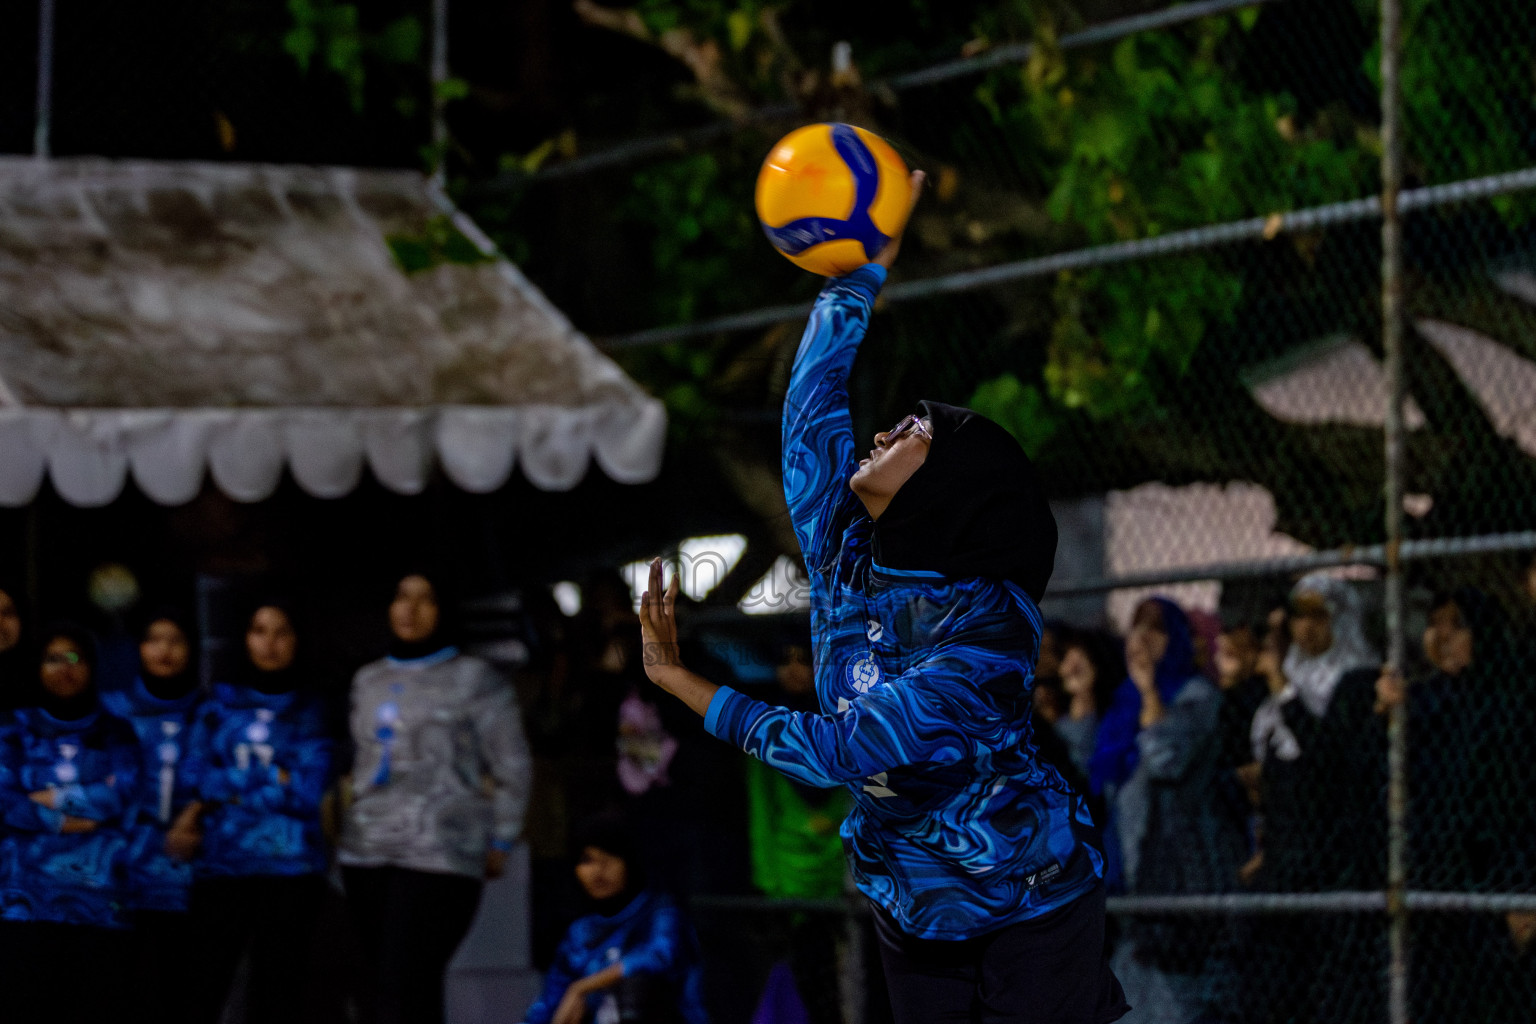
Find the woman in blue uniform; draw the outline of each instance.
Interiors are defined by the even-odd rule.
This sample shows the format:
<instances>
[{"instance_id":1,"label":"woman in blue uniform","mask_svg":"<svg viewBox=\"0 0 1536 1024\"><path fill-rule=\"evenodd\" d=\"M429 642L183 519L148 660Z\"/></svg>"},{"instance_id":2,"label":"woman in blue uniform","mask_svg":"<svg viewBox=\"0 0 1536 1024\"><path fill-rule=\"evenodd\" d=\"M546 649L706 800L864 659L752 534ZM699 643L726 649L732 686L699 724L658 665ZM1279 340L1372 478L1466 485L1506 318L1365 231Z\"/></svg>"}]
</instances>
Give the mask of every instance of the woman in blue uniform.
<instances>
[{"instance_id":1,"label":"woman in blue uniform","mask_svg":"<svg viewBox=\"0 0 1536 1024\"><path fill-rule=\"evenodd\" d=\"M65 624L44 631L38 688L22 707L0 720L0 814L5 825L0 853L0 1004L6 1022L109 1020L122 995L123 969L131 949L124 903L129 846L123 824L132 818L138 763L137 745L130 727L102 710L95 686L95 640L81 628Z\"/></svg>"},{"instance_id":2,"label":"woman in blue uniform","mask_svg":"<svg viewBox=\"0 0 1536 1024\"><path fill-rule=\"evenodd\" d=\"M130 831L129 887L127 902L132 909L136 951L132 968L133 1001L143 1019L173 1023L184 1020L188 1011L186 967L192 952L187 914L193 873L190 864L166 851L166 835L179 818L184 829L194 821L196 809L184 758L193 719L202 696L194 668L191 621L175 609L163 608L150 613L138 638L139 671L123 688L102 694L103 706L133 727L140 754L137 818Z\"/></svg>"},{"instance_id":3,"label":"woman in blue uniform","mask_svg":"<svg viewBox=\"0 0 1536 1024\"><path fill-rule=\"evenodd\" d=\"M577 878L589 901L589 912L571 925L547 973L542 994L525 1015L525 1024L617 1024L708 1024L702 1000L702 975L697 939L676 905L663 892L647 889L637 846L620 814L601 814L580 824L573 835Z\"/></svg>"},{"instance_id":4,"label":"woman in blue uniform","mask_svg":"<svg viewBox=\"0 0 1536 1024\"><path fill-rule=\"evenodd\" d=\"M197 1019L217 1022L241 957L249 950L246 1019L254 1024L297 1019L306 987L311 935L325 894L327 857L321 830L320 803L331 779L332 743L325 730L321 704L296 665L298 638L288 607L270 601L256 608L247 622L244 663L232 682L217 682L195 721L189 753L189 770L199 795L198 822L190 842L180 829L172 829L173 846L196 845L191 910L198 955L195 998Z\"/></svg>"},{"instance_id":5,"label":"woman in blue uniform","mask_svg":"<svg viewBox=\"0 0 1536 1024\"><path fill-rule=\"evenodd\" d=\"M660 562L654 563L641 614L648 676L705 718L705 729L807 785L847 787L855 803L841 830L854 881L872 903L896 1024L960 1021L1107 1024L1129 1009L1103 957L1104 904L1103 863L1084 798L1038 755L1031 724L1033 673L1043 627L1038 605L1053 565L1056 525L1027 456L1004 428L970 411L928 401L890 430L876 434L868 458L856 462L846 383L876 297L900 242L891 237L872 263L827 284L818 299L795 360L783 420L783 478L789 510L811 580L818 715L771 707L690 673L678 660L673 612L677 580L663 593ZM923 176L911 181L914 205Z\"/></svg>"}]
</instances>

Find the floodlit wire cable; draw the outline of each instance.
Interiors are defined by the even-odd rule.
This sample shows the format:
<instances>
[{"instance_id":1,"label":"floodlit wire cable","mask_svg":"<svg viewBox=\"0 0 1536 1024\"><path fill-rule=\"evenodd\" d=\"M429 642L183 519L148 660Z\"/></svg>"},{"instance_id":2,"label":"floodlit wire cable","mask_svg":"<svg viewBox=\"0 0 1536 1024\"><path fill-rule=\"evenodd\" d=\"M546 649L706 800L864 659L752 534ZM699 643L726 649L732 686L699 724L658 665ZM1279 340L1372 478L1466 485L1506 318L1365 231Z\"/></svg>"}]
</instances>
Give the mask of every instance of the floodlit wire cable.
<instances>
[{"instance_id":1,"label":"floodlit wire cable","mask_svg":"<svg viewBox=\"0 0 1536 1024\"><path fill-rule=\"evenodd\" d=\"M1269 240L1284 234L1302 232L1381 217L1381 197L1376 196L1185 230L1149 238L1090 247L968 271L894 284L882 291L881 304L888 305L959 293L1016 281L1217 247L1238 242ZM600 347L609 351L660 344L712 334L761 328L807 316L810 304L797 303L774 306L694 323L644 330L599 341ZM1401 194L1400 207L1405 212L1536 189L1536 167L1517 171L1405 191Z\"/></svg>"}]
</instances>

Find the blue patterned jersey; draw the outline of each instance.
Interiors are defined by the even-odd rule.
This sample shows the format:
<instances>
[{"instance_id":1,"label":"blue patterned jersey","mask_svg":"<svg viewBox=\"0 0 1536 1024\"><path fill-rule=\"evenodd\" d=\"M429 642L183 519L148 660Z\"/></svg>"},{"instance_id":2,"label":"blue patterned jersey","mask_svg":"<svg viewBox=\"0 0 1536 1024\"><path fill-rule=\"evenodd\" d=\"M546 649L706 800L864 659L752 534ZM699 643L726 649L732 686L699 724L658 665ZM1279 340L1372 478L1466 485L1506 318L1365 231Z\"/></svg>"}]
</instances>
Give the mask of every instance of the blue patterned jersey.
<instances>
[{"instance_id":1,"label":"blue patterned jersey","mask_svg":"<svg viewBox=\"0 0 1536 1024\"><path fill-rule=\"evenodd\" d=\"M331 780L333 744L326 732L319 700L302 693L265 694L249 687L218 683L195 717L186 766L196 791L207 807L202 819L203 843L193 869L200 876L296 875L323 872L328 862L320 824L320 803Z\"/></svg>"},{"instance_id":2,"label":"blue patterned jersey","mask_svg":"<svg viewBox=\"0 0 1536 1024\"><path fill-rule=\"evenodd\" d=\"M129 842L123 823L134 817L133 798L137 790L138 751L131 729L123 722L99 709L77 720L60 720L39 708L23 708L0 720L0 809L6 834L0 842L0 919L124 928ZM93 831L66 834L61 831L67 816L97 822ZM32 792L53 791L53 809L31 799Z\"/></svg>"},{"instance_id":3,"label":"blue patterned jersey","mask_svg":"<svg viewBox=\"0 0 1536 1024\"><path fill-rule=\"evenodd\" d=\"M102 703L110 712L131 724L138 741L140 760L137 818L130 828L129 903L134 908L161 911L186 911L192 879L192 866L165 853L165 832L171 822L197 795L185 756L195 715L203 694L196 688L182 697L166 700L152 694L137 675L122 689L102 693Z\"/></svg>"},{"instance_id":4,"label":"blue patterned jersey","mask_svg":"<svg viewBox=\"0 0 1536 1024\"><path fill-rule=\"evenodd\" d=\"M627 907L609 918L595 913L578 919L568 930L545 977L543 992L524 1017L525 1024L550 1024L568 985L617 963L622 961L624 976L651 975L671 985L677 996L677 1014L685 1024L709 1024L703 1002L701 957L693 930L674 903L664 894L648 891L637 896ZM588 996L588 1012L596 1015L608 993L600 992Z\"/></svg>"},{"instance_id":5,"label":"blue patterned jersey","mask_svg":"<svg viewBox=\"0 0 1536 1024\"><path fill-rule=\"evenodd\" d=\"M846 383L884 271L871 264L827 285L816 304L795 361L783 423L783 480L789 507L811 580L816 689L823 714L800 713L766 705L727 688L720 689L706 715L706 729L807 785L847 785L856 804L840 830L858 888L918 939L964 939L1054 910L1095 887L1103 869L1085 802L1036 751L1031 725L1031 691L1041 629L1040 612L1016 584L985 578L949 579L934 573L890 570L873 563L871 549L872 522L847 484L856 467Z\"/></svg>"}]
</instances>

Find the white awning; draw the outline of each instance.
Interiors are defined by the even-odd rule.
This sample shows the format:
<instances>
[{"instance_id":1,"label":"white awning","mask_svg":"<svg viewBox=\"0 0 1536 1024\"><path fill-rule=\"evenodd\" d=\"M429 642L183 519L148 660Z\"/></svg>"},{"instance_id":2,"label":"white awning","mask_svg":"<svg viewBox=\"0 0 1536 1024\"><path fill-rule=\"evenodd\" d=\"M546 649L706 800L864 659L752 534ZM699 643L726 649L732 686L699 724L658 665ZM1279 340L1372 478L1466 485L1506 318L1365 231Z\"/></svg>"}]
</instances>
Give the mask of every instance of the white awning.
<instances>
[{"instance_id":1,"label":"white awning","mask_svg":"<svg viewBox=\"0 0 1536 1024\"><path fill-rule=\"evenodd\" d=\"M111 503L130 479L153 500L170 506L192 500L207 478L237 501L258 501L272 494L286 468L308 493L330 499L355 488L365 466L391 491L417 494L438 466L458 486L473 493L495 490L517 469L546 491L575 487L593 462L616 482L641 484L658 474L666 430L665 410L602 354L507 261L441 262L408 274L397 263L391 247L468 244L489 255L491 244L418 174L344 169L0 158L0 506L31 502L46 475L63 498L81 507Z\"/></svg>"},{"instance_id":2,"label":"white awning","mask_svg":"<svg viewBox=\"0 0 1536 1024\"><path fill-rule=\"evenodd\" d=\"M94 507L113 502L130 478L152 501L174 506L195 498L207 475L226 495L243 502L260 501L273 493L286 466L306 493L322 498L342 497L357 486L365 465L384 486L405 496L421 492L437 465L459 488L476 493L492 492L505 484L516 467L540 489L560 492L578 484L594 460L602 471L619 483L643 483L655 477L666 426L665 413L658 403L633 408L601 407L575 410L549 406L499 407L447 406L433 409L107 410L0 409L0 506L21 506L32 501L47 474L62 498L77 506Z\"/></svg>"}]
</instances>

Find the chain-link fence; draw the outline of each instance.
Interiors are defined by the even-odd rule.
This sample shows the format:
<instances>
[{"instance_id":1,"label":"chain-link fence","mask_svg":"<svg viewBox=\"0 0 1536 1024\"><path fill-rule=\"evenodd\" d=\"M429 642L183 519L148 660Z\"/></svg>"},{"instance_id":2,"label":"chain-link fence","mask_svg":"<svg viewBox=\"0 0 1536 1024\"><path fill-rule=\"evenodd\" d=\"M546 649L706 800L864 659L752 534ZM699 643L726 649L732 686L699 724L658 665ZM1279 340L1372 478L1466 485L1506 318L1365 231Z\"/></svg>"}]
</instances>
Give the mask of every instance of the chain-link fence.
<instances>
[{"instance_id":1,"label":"chain-link fence","mask_svg":"<svg viewBox=\"0 0 1536 1024\"><path fill-rule=\"evenodd\" d=\"M1060 657L1042 668L1041 726L1096 799L1118 861L1115 963L1143 1020L1514 1020L1530 1016L1536 982L1535 784L1522 741L1536 725L1531 410L1536 402L1536 132L1536 18L1525 4L1402 3L1184 4L1141 20L1065 31L922 72L888 76L860 114L884 129L935 182L853 380L856 422L868 433L926 395L980 406L1020 436L1061 499L1067 537L1086 508L1090 526L1048 595ZM599 304L587 321L637 377L671 382L686 419L690 394L734 404L730 415L700 414L706 431L735 439L772 428L776 390L739 391L743 366L779 384L811 287L757 253L719 271L670 236L657 265L704 282L681 302ZM756 159L807 108L769 105L752 119L637 140L523 177L480 183L482 202L550 203L509 236L556 291L576 270L540 233L571 221L558 205L638 186L656 201L619 219L699 216L699 246L728 247L754 227L678 196L714 189L746 212ZM1127 685L1115 631L1193 632L1195 683L1170 685L1161 732L1180 728L1178 773L1110 772L1095 762L1095 727ZM1147 611L1150 594L1176 596L1182 612Z\"/></svg>"},{"instance_id":2,"label":"chain-link fence","mask_svg":"<svg viewBox=\"0 0 1536 1024\"><path fill-rule=\"evenodd\" d=\"M1040 727L1061 763L1094 797L1115 860L1115 962L1142 1019L1244 1021L1527 1020L1536 1004L1536 784L1526 746L1536 719L1536 238L1536 12L1522 0L1211 0L1173 6L1105 3L1102 21L1028 3L1022 32L1000 23L965 57L916 41L902 53L931 57L759 104L727 121L685 117L586 153L562 137L498 161L462 118L449 148L458 197L508 252L635 376L667 397L681 438L772 469L786 368L815 283L767 252L749 212L757 164L775 137L812 116L863 121L890 137L932 181L852 382L856 422L866 436L926 396L975 406L1010 427L1030 451L1055 495L1066 541L1047 603L1059 657L1041 668ZM316 21L307 44L294 13L270 4L158 5L130 16L167 19L162 60L126 54L121 69L71 67L72 38L111 31L124 5L58 2L50 113L52 153L415 164L430 139L425 3L378 6L358 29ZM1100 723L1128 693L1121 633L1191 634L1191 662L1167 680L1165 728L1180 725L1178 771L1164 778L1094 766ZM34 151L37 6L0 11L0 150ZM756 933L777 950L809 945L859 977L858 927L804 928L789 910L771 930L745 923L756 908L701 906L701 928ZM71 115L104 104L122 112L116 120ZM678 82L653 74L636 87L671 90ZM854 39L854 56L897 52ZM353 42L374 55L363 65L346 57ZM840 995L842 1015L866 1010Z\"/></svg>"}]
</instances>

